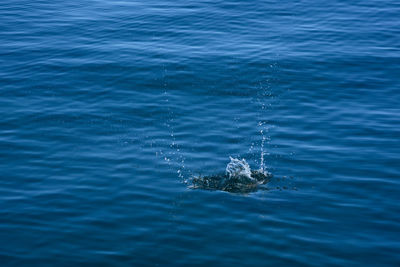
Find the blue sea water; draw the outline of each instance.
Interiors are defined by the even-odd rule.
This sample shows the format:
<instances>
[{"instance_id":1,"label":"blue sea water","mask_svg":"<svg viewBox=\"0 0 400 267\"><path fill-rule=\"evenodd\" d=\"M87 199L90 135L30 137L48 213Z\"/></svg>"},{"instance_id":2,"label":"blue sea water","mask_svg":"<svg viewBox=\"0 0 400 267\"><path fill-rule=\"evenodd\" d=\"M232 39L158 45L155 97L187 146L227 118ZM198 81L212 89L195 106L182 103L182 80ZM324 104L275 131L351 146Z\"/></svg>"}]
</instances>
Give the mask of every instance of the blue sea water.
<instances>
[{"instance_id":1,"label":"blue sea water","mask_svg":"<svg viewBox=\"0 0 400 267\"><path fill-rule=\"evenodd\" d=\"M400 5L395 0L351 1L260 1L169 1L41 0L37 1L5 0L0 7L0 259L2 266L36 265L41 266L113 265L124 266L400 266ZM268 184L254 192L243 194L190 188L190 176L223 173L230 157L245 158L253 170L264 165L274 176Z\"/></svg>"}]
</instances>

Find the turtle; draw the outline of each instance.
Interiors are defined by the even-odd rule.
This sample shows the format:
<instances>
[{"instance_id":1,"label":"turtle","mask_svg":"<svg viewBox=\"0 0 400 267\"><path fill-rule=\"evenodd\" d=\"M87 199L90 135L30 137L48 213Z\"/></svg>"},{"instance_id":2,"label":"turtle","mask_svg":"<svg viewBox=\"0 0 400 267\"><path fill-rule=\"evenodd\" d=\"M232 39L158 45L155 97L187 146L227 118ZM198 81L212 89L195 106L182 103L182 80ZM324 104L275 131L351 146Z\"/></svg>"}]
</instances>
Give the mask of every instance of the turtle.
<instances>
[{"instance_id":1,"label":"turtle","mask_svg":"<svg viewBox=\"0 0 400 267\"><path fill-rule=\"evenodd\" d=\"M228 174L220 174L204 176L198 176L192 178L192 188L197 188L209 190L220 190L229 192L234 193L248 193L256 191L259 185L265 184L272 178L272 174L264 171L256 170L252 170L250 177L245 175L237 175L231 176Z\"/></svg>"}]
</instances>

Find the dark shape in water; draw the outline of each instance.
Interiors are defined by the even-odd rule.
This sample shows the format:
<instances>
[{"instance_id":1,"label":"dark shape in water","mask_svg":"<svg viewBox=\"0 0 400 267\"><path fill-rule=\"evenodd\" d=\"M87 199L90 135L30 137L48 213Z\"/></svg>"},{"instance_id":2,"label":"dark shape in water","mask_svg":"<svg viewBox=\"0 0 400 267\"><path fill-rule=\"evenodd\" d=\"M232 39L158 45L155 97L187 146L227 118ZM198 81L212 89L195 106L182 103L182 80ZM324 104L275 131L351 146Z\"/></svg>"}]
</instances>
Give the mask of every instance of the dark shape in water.
<instances>
[{"instance_id":1,"label":"dark shape in water","mask_svg":"<svg viewBox=\"0 0 400 267\"><path fill-rule=\"evenodd\" d=\"M231 176L228 174L224 174L205 176L194 177L192 180L192 188L197 188L209 190L220 190L235 193L248 193L256 191L259 185L265 184L272 178L272 174L265 172L255 170L257 171L251 171L251 177L244 175L237 175Z\"/></svg>"}]
</instances>

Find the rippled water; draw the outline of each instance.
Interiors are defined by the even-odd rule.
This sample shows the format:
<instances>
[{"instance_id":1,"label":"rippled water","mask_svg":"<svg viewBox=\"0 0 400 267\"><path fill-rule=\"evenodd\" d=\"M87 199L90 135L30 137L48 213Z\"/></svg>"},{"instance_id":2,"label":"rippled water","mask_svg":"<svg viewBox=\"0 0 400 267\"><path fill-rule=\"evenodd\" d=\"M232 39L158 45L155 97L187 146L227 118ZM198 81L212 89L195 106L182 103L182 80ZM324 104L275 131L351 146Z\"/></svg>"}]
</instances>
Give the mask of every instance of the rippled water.
<instances>
[{"instance_id":1,"label":"rippled water","mask_svg":"<svg viewBox=\"0 0 400 267\"><path fill-rule=\"evenodd\" d=\"M400 262L400 180L400 96L399 67L400 5L395 1L304 1L290 2L268 1L46 1L6 1L0 7L0 178L0 253L1 265L169 265L279 266L310 265L341 265L399 266ZM190 189L185 181L194 175L211 175L225 171L230 156L246 159L253 170L263 164L274 176L265 189L246 194Z\"/></svg>"}]
</instances>

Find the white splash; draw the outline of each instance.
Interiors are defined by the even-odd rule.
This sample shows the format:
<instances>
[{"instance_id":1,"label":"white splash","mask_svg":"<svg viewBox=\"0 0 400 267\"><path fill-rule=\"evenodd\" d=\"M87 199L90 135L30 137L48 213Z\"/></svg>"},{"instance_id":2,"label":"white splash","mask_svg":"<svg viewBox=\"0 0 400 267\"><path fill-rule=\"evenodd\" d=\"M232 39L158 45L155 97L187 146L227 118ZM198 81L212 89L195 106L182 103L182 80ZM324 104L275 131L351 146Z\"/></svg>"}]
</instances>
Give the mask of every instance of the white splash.
<instances>
[{"instance_id":1,"label":"white splash","mask_svg":"<svg viewBox=\"0 0 400 267\"><path fill-rule=\"evenodd\" d=\"M260 132L262 136L261 149L260 167L260 171L263 172L264 172L265 168L264 167L264 149L265 137L262 129Z\"/></svg>"},{"instance_id":2,"label":"white splash","mask_svg":"<svg viewBox=\"0 0 400 267\"><path fill-rule=\"evenodd\" d=\"M230 161L227 165L226 168L226 172L229 176L230 178L244 176L250 179L255 179L251 177L251 170L249 165L246 161L245 159L239 160L240 159L230 157Z\"/></svg>"}]
</instances>

